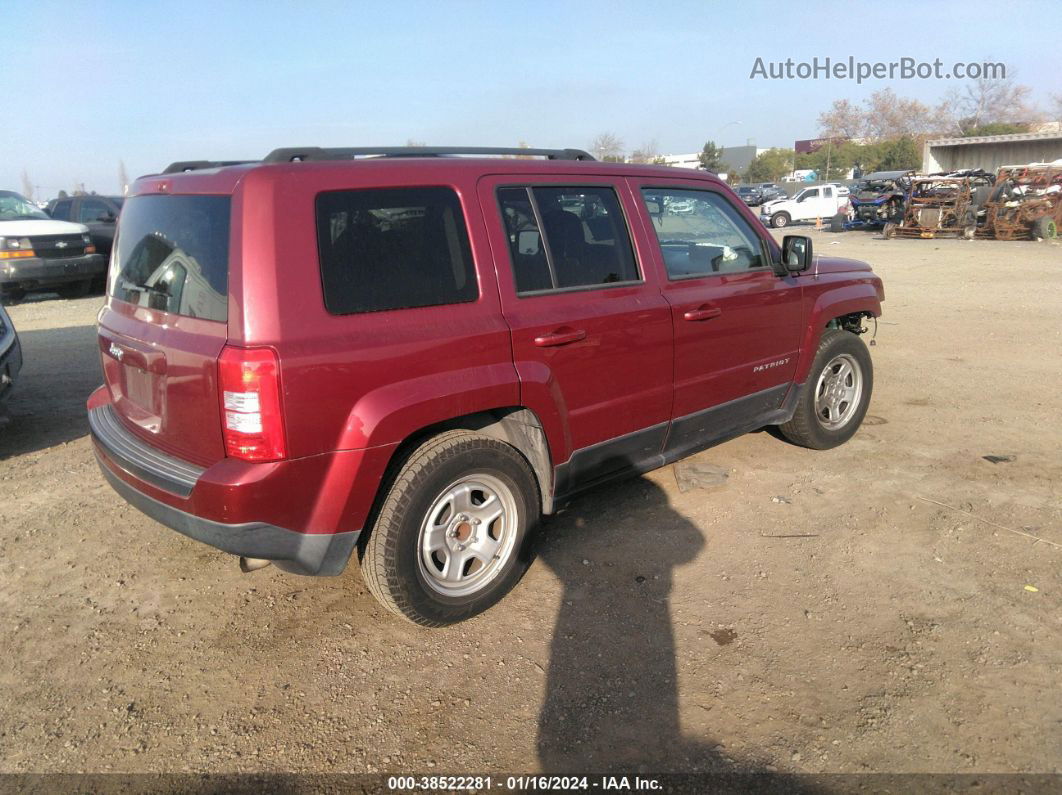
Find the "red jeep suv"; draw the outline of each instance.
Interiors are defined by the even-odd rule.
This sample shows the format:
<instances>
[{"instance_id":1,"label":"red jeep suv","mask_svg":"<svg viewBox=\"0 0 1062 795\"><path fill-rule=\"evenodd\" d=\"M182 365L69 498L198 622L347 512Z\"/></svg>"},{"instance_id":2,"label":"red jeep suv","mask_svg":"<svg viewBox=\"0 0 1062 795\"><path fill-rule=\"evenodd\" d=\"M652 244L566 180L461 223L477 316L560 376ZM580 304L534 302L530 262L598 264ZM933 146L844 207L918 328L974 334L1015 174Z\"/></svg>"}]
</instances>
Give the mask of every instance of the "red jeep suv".
<instances>
[{"instance_id":1,"label":"red jeep suv","mask_svg":"<svg viewBox=\"0 0 1062 795\"><path fill-rule=\"evenodd\" d=\"M870 402L873 374L862 321L880 314L882 283L862 261L813 257L810 238L790 235L780 247L734 193L714 176L695 171L597 162L580 150L408 148L391 149L281 149L254 163L187 162L138 180L122 210L98 329L105 382L88 400L89 420L102 473L122 497L162 524L237 556L246 571L273 562L290 573L336 575L356 552L370 590L391 610L425 626L451 624L488 608L515 585L529 564L529 538L540 519L572 495L605 480L653 469L740 434L771 424L797 444L824 450L854 435Z\"/></svg>"}]
</instances>

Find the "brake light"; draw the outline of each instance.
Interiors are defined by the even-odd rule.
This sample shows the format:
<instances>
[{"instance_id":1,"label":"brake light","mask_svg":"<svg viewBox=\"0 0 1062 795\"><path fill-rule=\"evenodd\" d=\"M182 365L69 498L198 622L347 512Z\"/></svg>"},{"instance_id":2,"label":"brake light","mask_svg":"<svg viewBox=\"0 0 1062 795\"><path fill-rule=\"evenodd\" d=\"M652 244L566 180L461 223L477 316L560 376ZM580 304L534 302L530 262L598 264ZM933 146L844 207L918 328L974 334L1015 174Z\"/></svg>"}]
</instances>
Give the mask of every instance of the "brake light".
<instances>
[{"instance_id":1,"label":"brake light","mask_svg":"<svg viewBox=\"0 0 1062 795\"><path fill-rule=\"evenodd\" d=\"M267 348L246 348L225 347L219 358L219 386L221 391L225 448L228 456L254 462L283 460L287 454L280 394L279 362L275 352Z\"/></svg>"}]
</instances>

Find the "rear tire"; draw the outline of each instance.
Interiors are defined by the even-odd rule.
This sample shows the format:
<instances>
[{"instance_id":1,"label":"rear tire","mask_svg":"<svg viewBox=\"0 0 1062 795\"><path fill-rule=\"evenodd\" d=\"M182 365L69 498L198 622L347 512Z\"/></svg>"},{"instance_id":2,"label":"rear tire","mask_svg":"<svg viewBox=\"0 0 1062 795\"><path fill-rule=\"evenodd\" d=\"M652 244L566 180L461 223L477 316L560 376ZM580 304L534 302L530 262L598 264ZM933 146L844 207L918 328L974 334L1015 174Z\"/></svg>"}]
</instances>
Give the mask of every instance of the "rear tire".
<instances>
[{"instance_id":1,"label":"rear tire","mask_svg":"<svg viewBox=\"0 0 1062 795\"><path fill-rule=\"evenodd\" d=\"M0 303L7 305L11 305L16 304L24 300L26 294L25 290L18 288L11 288L0 291Z\"/></svg>"},{"instance_id":2,"label":"rear tire","mask_svg":"<svg viewBox=\"0 0 1062 795\"><path fill-rule=\"evenodd\" d=\"M853 436L858 429L868 409L873 387L873 367L868 349L855 334L837 329L828 329L823 334L808 377L801 392L794 414L790 421L779 426L781 432L791 443L814 449L829 449L844 443Z\"/></svg>"},{"instance_id":3,"label":"rear tire","mask_svg":"<svg viewBox=\"0 0 1062 795\"><path fill-rule=\"evenodd\" d=\"M528 463L515 448L495 439L467 431L451 431L429 439L414 450L395 475L361 553L362 572L370 592L390 611L422 626L437 627L463 621L491 607L515 586L531 563L529 536L539 522L541 505L537 481Z\"/></svg>"}]
</instances>

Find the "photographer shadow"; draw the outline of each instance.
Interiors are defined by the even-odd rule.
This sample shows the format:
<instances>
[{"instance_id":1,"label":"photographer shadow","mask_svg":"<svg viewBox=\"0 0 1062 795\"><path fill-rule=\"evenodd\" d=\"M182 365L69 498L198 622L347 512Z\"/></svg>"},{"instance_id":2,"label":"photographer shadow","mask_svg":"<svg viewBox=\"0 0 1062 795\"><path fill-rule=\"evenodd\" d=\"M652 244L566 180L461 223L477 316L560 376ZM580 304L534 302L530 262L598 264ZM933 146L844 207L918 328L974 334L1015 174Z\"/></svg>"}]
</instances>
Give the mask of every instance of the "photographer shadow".
<instances>
[{"instance_id":1,"label":"photographer shadow","mask_svg":"<svg viewBox=\"0 0 1062 795\"><path fill-rule=\"evenodd\" d=\"M793 791L791 778L729 760L715 743L683 735L680 723L675 640L669 608L674 568L692 561L704 548L705 540L698 528L670 507L666 493L654 482L641 477L597 489L583 497L545 526L536 554L562 581L564 592L552 642L545 697L538 724L538 755L544 773L576 774L599 773L707 773L725 777L735 775L760 789L766 784L772 791Z\"/></svg>"}]
</instances>

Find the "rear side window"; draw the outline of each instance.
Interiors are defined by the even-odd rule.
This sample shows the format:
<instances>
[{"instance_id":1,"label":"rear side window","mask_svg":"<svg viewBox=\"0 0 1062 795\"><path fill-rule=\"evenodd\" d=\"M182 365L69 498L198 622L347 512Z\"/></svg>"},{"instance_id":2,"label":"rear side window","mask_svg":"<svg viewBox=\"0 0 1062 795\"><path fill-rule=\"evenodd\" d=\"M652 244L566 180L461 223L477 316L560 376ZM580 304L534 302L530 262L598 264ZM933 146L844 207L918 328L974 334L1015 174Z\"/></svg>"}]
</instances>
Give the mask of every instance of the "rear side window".
<instances>
[{"instance_id":1,"label":"rear side window","mask_svg":"<svg viewBox=\"0 0 1062 795\"><path fill-rule=\"evenodd\" d=\"M228 259L230 230L230 198L226 196L166 196L136 196L126 201L118 231L110 290L111 296L126 302L176 314L218 321L227 320Z\"/></svg>"},{"instance_id":2,"label":"rear side window","mask_svg":"<svg viewBox=\"0 0 1062 795\"><path fill-rule=\"evenodd\" d=\"M78 210L77 222L86 224L98 222L101 217L112 217L116 215L108 204L98 199L82 198Z\"/></svg>"},{"instance_id":3,"label":"rear side window","mask_svg":"<svg viewBox=\"0 0 1062 795\"><path fill-rule=\"evenodd\" d=\"M517 291L521 294L639 281L639 275L626 225L619 202L613 190L607 187L519 187L499 189L498 196L509 244Z\"/></svg>"},{"instance_id":4,"label":"rear side window","mask_svg":"<svg viewBox=\"0 0 1062 795\"><path fill-rule=\"evenodd\" d=\"M50 212L51 217L57 220L69 220L72 201L70 200L60 200L55 203Z\"/></svg>"},{"instance_id":5,"label":"rear side window","mask_svg":"<svg viewBox=\"0 0 1062 795\"><path fill-rule=\"evenodd\" d=\"M453 189L442 187L355 190L321 193L316 200L318 244L325 305L330 313L339 315L470 302L479 295L465 221L459 200Z\"/></svg>"}]
</instances>

